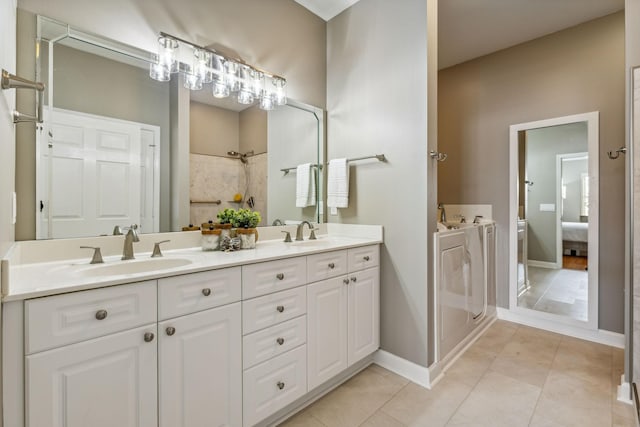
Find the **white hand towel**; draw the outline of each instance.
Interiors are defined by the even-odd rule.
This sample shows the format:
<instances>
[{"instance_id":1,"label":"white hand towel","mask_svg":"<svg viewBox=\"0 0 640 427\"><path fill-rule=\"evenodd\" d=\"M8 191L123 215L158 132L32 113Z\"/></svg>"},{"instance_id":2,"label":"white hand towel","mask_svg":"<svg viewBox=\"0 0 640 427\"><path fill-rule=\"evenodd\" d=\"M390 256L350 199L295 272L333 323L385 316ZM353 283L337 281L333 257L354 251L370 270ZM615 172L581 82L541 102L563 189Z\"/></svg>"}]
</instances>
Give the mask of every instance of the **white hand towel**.
<instances>
[{"instance_id":1,"label":"white hand towel","mask_svg":"<svg viewBox=\"0 0 640 427\"><path fill-rule=\"evenodd\" d=\"M312 168L310 163L297 165L296 172L297 175L296 180L296 207L306 207L315 205L316 193L315 178L312 174Z\"/></svg>"},{"instance_id":2,"label":"white hand towel","mask_svg":"<svg viewBox=\"0 0 640 427\"><path fill-rule=\"evenodd\" d=\"M349 199L349 167L347 159L343 158L330 160L328 167L327 188L327 207L344 208L348 208Z\"/></svg>"}]
</instances>

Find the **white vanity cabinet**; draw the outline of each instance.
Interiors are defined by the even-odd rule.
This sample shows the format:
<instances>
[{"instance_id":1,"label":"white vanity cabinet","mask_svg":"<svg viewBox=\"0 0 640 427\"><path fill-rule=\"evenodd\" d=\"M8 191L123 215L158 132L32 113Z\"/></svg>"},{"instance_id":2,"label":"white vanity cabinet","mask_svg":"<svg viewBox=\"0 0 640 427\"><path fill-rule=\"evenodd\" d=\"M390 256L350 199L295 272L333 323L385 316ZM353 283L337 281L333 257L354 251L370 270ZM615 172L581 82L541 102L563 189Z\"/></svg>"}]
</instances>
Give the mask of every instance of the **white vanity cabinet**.
<instances>
[{"instance_id":1,"label":"white vanity cabinet","mask_svg":"<svg viewBox=\"0 0 640 427\"><path fill-rule=\"evenodd\" d=\"M158 280L159 316L158 332L159 384L158 394L159 408L159 426L163 427L242 426L242 376L241 289L241 267L235 267L162 279Z\"/></svg>"},{"instance_id":2,"label":"white vanity cabinet","mask_svg":"<svg viewBox=\"0 0 640 427\"><path fill-rule=\"evenodd\" d=\"M379 261L379 249L377 245L373 245L349 250L347 256L351 270L345 275L315 283L309 285L307 293L308 319L308 385L310 390L322 384L358 361L377 350L379 346L379 270L377 266ZM364 266L371 267L360 271Z\"/></svg>"},{"instance_id":3,"label":"white vanity cabinet","mask_svg":"<svg viewBox=\"0 0 640 427\"><path fill-rule=\"evenodd\" d=\"M107 288L25 301L25 405L26 425L30 427L111 427L115 425L125 427L151 427L157 425L156 282L145 282L138 284Z\"/></svg>"}]
</instances>

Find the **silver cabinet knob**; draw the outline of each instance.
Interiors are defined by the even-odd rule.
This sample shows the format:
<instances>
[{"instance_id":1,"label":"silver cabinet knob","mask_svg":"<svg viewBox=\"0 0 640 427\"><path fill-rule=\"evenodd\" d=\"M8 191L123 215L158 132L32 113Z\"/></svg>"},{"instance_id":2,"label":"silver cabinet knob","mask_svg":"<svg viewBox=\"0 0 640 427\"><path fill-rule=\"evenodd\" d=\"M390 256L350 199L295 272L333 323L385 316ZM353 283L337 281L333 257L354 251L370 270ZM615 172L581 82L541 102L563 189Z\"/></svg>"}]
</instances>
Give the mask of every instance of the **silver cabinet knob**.
<instances>
[{"instance_id":1,"label":"silver cabinet knob","mask_svg":"<svg viewBox=\"0 0 640 427\"><path fill-rule=\"evenodd\" d=\"M277 383L277 387L281 390L285 387L285 383L280 381L280 382Z\"/></svg>"},{"instance_id":2,"label":"silver cabinet knob","mask_svg":"<svg viewBox=\"0 0 640 427\"><path fill-rule=\"evenodd\" d=\"M276 307L277 311L281 313L284 311L284 306L280 305Z\"/></svg>"},{"instance_id":3,"label":"silver cabinet knob","mask_svg":"<svg viewBox=\"0 0 640 427\"><path fill-rule=\"evenodd\" d=\"M284 274L282 273L278 273L276 276L278 280L283 280L284 278Z\"/></svg>"},{"instance_id":4,"label":"silver cabinet knob","mask_svg":"<svg viewBox=\"0 0 640 427\"><path fill-rule=\"evenodd\" d=\"M353 278L352 276L350 280L353 282L356 282L357 280L358 279L354 276Z\"/></svg>"},{"instance_id":5,"label":"silver cabinet knob","mask_svg":"<svg viewBox=\"0 0 640 427\"><path fill-rule=\"evenodd\" d=\"M283 345L285 340L283 339L285 338L278 337L280 338L276 338L278 339L276 340L279 345Z\"/></svg>"},{"instance_id":6,"label":"silver cabinet knob","mask_svg":"<svg viewBox=\"0 0 640 427\"><path fill-rule=\"evenodd\" d=\"M209 288L206 288L202 289L202 294L205 296L210 296L211 294L211 289Z\"/></svg>"},{"instance_id":7,"label":"silver cabinet knob","mask_svg":"<svg viewBox=\"0 0 640 427\"><path fill-rule=\"evenodd\" d=\"M144 341L147 342L152 342L154 339L155 335L153 333L149 332L148 332L144 334Z\"/></svg>"},{"instance_id":8,"label":"silver cabinet knob","mask_svg":"<svg viewBox=\"0 0 640 427\"><path fill-rule=\"evenodd\" d=\"M174 335L176 331L177 330L173 327L167 327L166 330L166 334L170 336Z\"/></svg>"},{"instance_id":9,"label":"silver cabinet knob","mask_svg":"<svg viewBox=\"0 0 640 427\"><path fill-rule=\"evenodd\" d=\"M365 256L363 257L364 261L369 261L370 259L370 257L369 256Z\"/></svg>"},{"instance_id":10,"label":"silver cabinet knob","mask_svg":"<svg viewBox=\"0 0 640 427\"><path fill-rule=\"evenodd\" d=\"M329 263L328 266L330 269L334 269L335 268L335 264L333 263Z\"/></svg>"},{"instance_id":11,"label":"silver cabinet knob","mask_svg":"<svg viewBox=\"0 0 640 427\"><path fill-rule=\"evenodd\" d=\"M343 281L344 284L347 285L349 284L349 280L348 278L344 278Z\"/></svg>"},{"instance_id":12,"label":"silver cabinet knob","mask_svg":"<svg viewBox=\"0 0 640 427\"><path fill-rule=\"evenodd\" d=\"M104 320L107 316L108 314L106 310L102 309L96 312L95 317L98 320Z\"/></svg>"}]
</instances>

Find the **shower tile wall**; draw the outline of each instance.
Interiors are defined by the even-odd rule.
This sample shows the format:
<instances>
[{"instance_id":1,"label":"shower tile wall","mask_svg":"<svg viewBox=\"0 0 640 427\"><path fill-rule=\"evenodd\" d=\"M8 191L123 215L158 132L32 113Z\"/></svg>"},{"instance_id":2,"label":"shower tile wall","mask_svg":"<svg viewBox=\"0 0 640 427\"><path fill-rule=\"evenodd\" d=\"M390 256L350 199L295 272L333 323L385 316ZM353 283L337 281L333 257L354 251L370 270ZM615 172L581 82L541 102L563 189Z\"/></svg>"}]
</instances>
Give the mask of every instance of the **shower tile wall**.
<instances>
[{"instance_id":1,"label":"shower tile wall","mask_svg":"<svg viewBox=\"0 0 640 427\"><path fill-rule=\"evenodd\" d=\"M236 193L244 194L245 180L244 166L241 160L217 156L190 154L190 200L195 201L206 201L221 200L222 204L191 204L190 215L190 223L196 225L211 220L215 221L218 211L227 208L248 207L231 202ZM249 166L250 185L247 197L253 196L256 202L254 209L260 212L264 218L261 226L265 224L267 214L266 209L266 181L267 157L266 153L248 158Z\"/></svg>"}]
</instances>

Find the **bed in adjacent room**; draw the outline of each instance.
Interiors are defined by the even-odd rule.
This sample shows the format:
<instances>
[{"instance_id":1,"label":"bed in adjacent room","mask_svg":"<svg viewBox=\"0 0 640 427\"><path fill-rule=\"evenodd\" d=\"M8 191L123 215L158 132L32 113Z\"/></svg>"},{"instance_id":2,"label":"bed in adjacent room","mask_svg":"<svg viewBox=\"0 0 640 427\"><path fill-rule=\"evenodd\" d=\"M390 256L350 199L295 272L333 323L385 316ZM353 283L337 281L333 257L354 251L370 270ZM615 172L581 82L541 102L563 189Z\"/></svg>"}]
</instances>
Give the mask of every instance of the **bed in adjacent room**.
<instances>
[{"instance_id":1,"label":"bed in adjacent room","mask_svg":"<svg viewBox=\"0 0 640 427\"><path fill-rule=\"evenodd\" d=\"M584 256L588 256L588 222L563 222L561 224L562 231L563 255Z\"/></svg>"}]
</instances>

